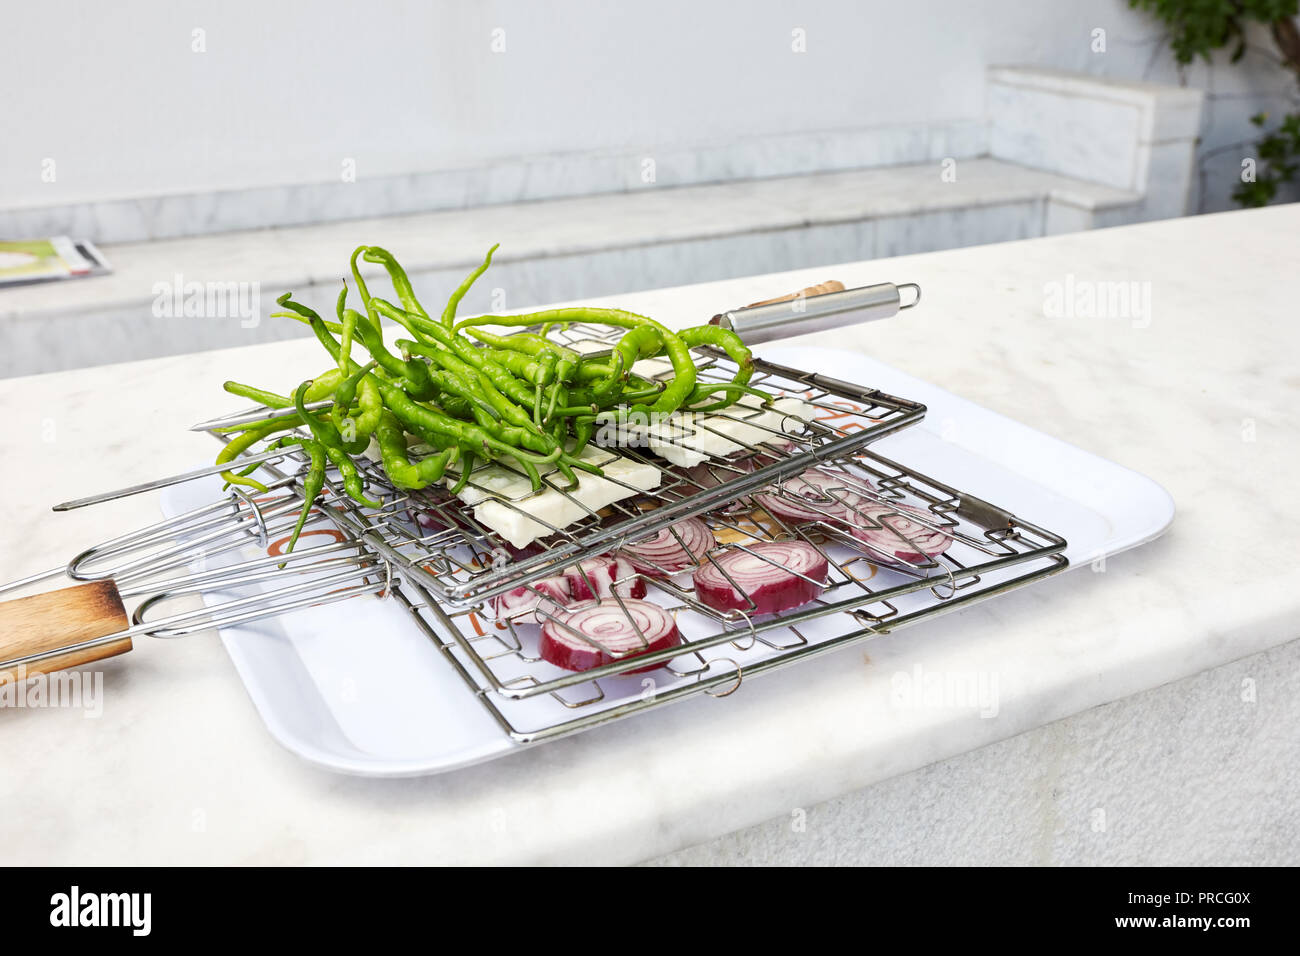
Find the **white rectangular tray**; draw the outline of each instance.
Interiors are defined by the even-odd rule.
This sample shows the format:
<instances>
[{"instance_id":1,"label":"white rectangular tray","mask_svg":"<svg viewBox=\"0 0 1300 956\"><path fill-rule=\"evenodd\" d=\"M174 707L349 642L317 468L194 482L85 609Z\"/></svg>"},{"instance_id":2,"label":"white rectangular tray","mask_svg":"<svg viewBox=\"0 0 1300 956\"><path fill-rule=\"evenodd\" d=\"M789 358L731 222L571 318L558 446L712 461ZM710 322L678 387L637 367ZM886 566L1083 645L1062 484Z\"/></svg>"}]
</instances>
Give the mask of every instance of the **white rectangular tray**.
<instances>
[{"instance_id":1,"label":"white rectangular tray","mask_svg":"<svg viewBox=\"0 0 1300 956\"><path fill-rule=\"evenodd\" d=\"M361 598L300 611L282 617L221 631L222 639L257 709L275 739L307 761L335 771L374 776L422 775L456 769L524 749L507 735L399 603ZM1155 539L1171 522L1175 508L1168 492L1148 478L988 410L864 356L821 349L779 347L763 351L767 359L872 386L928 405L925 421L873 445L873 450L1000 506L1066 538L1072 568ZM162 509L170 516L210 499L211 486L192 482L164 492ZM798 665L780 670L777 680L800 680ZM652 721L660 716L653 709L632 719Z\"/></svg>"}]
</instances>

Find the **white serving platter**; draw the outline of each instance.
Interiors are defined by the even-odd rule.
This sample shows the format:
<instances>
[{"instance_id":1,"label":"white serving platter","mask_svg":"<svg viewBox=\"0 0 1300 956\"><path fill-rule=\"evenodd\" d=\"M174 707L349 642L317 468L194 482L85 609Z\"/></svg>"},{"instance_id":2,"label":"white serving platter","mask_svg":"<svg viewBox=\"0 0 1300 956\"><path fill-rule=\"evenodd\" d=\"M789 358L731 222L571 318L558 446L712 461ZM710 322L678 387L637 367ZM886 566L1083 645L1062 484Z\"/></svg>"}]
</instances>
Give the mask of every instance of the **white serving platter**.
<instances>
[{"instance_id":1,"label":"white serving platter","mask_svg":"<svg viewBox=\"0 0 1300 956\"><path fill-rule=\"evenodd\" d=\"M221 637L259 713L273 737L304 760L335 771L372 776L404 776L444 772L510 754L525 747L508 736L400 603L362 598L303 610L279 618L221 630ZM1086 565L1157 538L1173 520L1174 504L1167 492L1152 480L864 356L814 348L775 347L761 351L765 359L865 384L927 405L925 421L872 445L873 451L1012 511L1018 516L1065 537L1071 568ZM170 516L211 499L213 485L193 481L164 492L162 509ZM800 680L798 664L780 670L773 679ZM629 719L656 721L653 708Z\"/></svg>"}]
</instances>

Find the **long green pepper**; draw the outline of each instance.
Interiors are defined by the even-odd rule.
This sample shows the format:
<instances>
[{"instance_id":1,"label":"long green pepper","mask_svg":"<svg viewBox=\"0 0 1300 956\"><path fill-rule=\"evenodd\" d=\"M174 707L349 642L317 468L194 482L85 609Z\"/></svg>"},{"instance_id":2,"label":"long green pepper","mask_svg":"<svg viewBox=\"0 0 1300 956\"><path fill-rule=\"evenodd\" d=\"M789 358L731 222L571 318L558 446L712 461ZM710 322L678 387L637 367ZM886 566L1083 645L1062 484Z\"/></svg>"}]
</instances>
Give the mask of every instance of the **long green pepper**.
<instances>
[{"instance_id":1,"label":"long green pepper","mask_svg":"<svg viewBox=\"0 0 1300 956\"><path fill-rule=\"evenodd\" d=\"M407 272L384 247L359 245L350 257L351 274L365 313L347 307L348 283L344 283L336 304L337 323L327 321L286 293L276 301L289 311L278 313L309 325L337 366L300 385L291 397L240 383L226 382L226 390L290 414L216 430L237 433L218 454L218 464L231 463L260 440L271 439L270 448L299 445L311 459L303 481L305 504L288 546L291 551L323 483L327 461L336 464L348 495L371 508L382 504L368 497L353 459L374 439L384 471L395 487L416 491L444 478L453 464L459 469L451 491L463 490L479 461L496 458L514 461L537 490L543 485L539 466L551 465L574 486L576 467L601 475L601 469L580 457L599 423L619 405L629 412L663 416L681 410L706 412L728 407L744 394L772 397L748 385L755 369L751 353L738 336L717 326L704 326L675 333L651 318L617 309L574 307L505 316L484 315L456 322L456 309L491 263L496 245L456 288L436 321L419 301ZM605 359L590 358L547 337L550 328L577 322L626 329ZM721 349L738 367L730 382L700 382L690 349L703 346ZM371 294L360 271L361 260L383 266L401 307ZM672 365L672 378L650 380L632 372L635 362L663 354ZM412 337L395 341L400 357L384 343L382 318L399 323ZM256 463L240 474L224 470L226 480L265 491L267 486L249 477ZM407 446L408 433L435 451L412 463ZM499 334L480 327L489 325L511 327L538 326L540 330ZM330 408L309 413L306 404L333 396ZM371 359L359 365L350 354L358 341ZM271 436L304 425L312 435Z\"/></svg>"},{"instance_id":2,"label":"long green pepper","mask_svg":"<svg viewBox=\"0 0 1300 956\"><path fill-rule=\"evenodd\" d=\"M633 329L647 327L657 331L674 371L674 377L651 405L632 405L628 411L646 414L670 414L688 400L695 386L696 369L688 348L677 334L650 318L621 310L586 307L571 307L511 316L483 316L464 320L456 326L456 330L479 325L526 326L541 324L578 321Z\"/></svg>"}]
</instances>

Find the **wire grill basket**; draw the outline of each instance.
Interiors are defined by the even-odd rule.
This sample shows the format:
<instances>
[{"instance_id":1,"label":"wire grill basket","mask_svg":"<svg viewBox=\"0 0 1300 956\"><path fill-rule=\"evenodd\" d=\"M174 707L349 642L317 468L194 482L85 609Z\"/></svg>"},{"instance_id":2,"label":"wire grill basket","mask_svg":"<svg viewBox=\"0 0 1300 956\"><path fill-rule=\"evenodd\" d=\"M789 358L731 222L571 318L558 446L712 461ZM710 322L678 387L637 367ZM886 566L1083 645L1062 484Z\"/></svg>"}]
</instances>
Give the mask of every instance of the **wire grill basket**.
<instances>
[{"instance_id":1,"label":"wire grill basket","mask_svg":"<svg viewBox=\"0 0 1300 956\"><path fill-rule=\"evenodd\" d=\"M300 504L302 453L290 447L252 457L269 477L270 494L255 497L236 490L206 506L86 550L68 566L0 588L6 591L62 572L80 581L112 579L122 595L142 598L129 630L70 646L83 649L138 633L171 638L207 627L240 624L315 604L368 594L397 599L507 733L520 743L549 739L702 692L725 697L752 676L964 606L1064 569L1066 540L997 506L874 452L869 443L922 419L921 404L810 372L757 360L752 385L793 402L776 415L764 406L733 407L689 426L690 432L656 432L657 447L598 448L597 464L621 458L654 478L595 508L551 475L543 492L569 503L576 519L550 527L534 546L516 550L481 517L484 503L536 517L535 492L508 494L479 479L479 499L470 507L441 488L410 492L394 489L374 464L363 468L370 494L383 500L380 509L365 508L339 492L338 472L330 472L318 511L332 526L328 533L309 531L290 559L279 553ZM801 541L826 561L827 577L815 600L779 614L761 614L756 606L720 612L696 594L691 567L665 577L629 570L610 586L615 601L633 583L674 618L681 643L648 653L600 647L610 662L581 672L566 671L542 659L538 625L500 611L502 594L537 588L538 581L620 549L694 515L708 524L719 547L695 558L697 565L768 542ZM831 477L818 501L799 496L805 520L790 521L779 499L793 495L786 481L813 468ZM736 368L722 352L698 349L701 381L730 381ZM576 326L562 333L573 348L592 352L610 345L599 328ZM724 439L722 453L697 464L679 454L709 433ZM205 595L206 609L159 615L166 601L199 592ZM209 475L218 467L63 506L71 507ZM540 603L535 613L557 627L569 627L556 606ZM34 663L69 651L63 647L0 664ZM945 541L943 549L923 545L921 536Z\"/></svg>"},{"instance_id":2,"label":"wire grill basket","mask_svg":"<svg viewBox=\"0 0 1300 956\"><path fill-rule=\"evenodd\" d=\"M815 601L793 611L764 615L717 611L701 602L692 590L690 569L666 579L638 574L648 590L647 599L671 610L684 643L635 658L638 669L658 660L664 666L642 673L624 674L630 665L617 661L582 673L563 670L538 657L539 627L496 614L488 604L460 610L448 608L419 586L399 589L399 598L505 730L518 741L527 742L565 734L701 692L723 697L738 688L742 680L798 660L905 626L1062 570L1064 539L993 505L864 449L833 460L835 469L872 481L874 493L848 478L845 483L880 506L872 511L887 523L900 505L923 509L919 524L952 537L952 544L938 557L908 561L873 552L832 520L789 524L760 507L746 494L704 515L724 549L745 549L760 541L801 540L813 545L828 561L827 587ZM715 560L721 551L700 560Z\"/></svg>"},{"instance_id":3,"label":"wire grill basket","mask_svg":"<svg viewBox=\"0 0 1300 956\"><path fill-rule=\"evenodd\" d=\"M755 403L696 418L687 426L669 424L655 431L656 449L629 444L623 435L617 447L597 448L591 461L606 468L617 459L656 475L648 491L613 477L606 478L628 496L595 509L565 487L556 474L546 475L543 492L506 493L471 476L469 486L479 498L469 509L440 487L390 496L383 513L364 515L359 507L351 509L390 556L410 566L419 585L443 602L462 609L609 549L617 541L637 538L800 472L818 462L835 459L924 418L924 405L835 379L757 359L751 385L780 398L798 400L799 411L774 415ZM523 550L513 548L479 516L487 506L545 525L541 538ZM728 458L713 457L700 465L671 464L662 457L666 445L689 451L707 436L717 436L728 450ZM695 349L701 382L731 381L736 367L723 352L705 347ZM609 346L608 330L579 325L559 334L575 349L589 352ZM560 500L571 520L561 527L537 517L540 493ZM387 486L381 470L372 463L366 476L379 487Z\"/></svg>"}]
</instances>

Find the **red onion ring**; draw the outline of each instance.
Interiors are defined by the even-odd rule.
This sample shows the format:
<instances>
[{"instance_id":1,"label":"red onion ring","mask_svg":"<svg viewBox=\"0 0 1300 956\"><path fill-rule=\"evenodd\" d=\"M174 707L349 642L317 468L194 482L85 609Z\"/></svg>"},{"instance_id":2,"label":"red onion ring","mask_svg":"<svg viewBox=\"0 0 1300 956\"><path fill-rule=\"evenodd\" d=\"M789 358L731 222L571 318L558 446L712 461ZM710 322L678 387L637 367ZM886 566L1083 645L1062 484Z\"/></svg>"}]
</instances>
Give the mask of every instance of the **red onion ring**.
<instances>
[{"instance_id":1,"label":"red onion ring","mask_svg":"<svg viewBox=\"0 0 1300 956\"><path fill-rule=\"evenodd\" d=\"M648 575L662 577L696 566L702 556L712 550L717 543L712 531L704 521L697 517L692 517L661 529L654 535L623 547L622 552L635 570Z\"/></svg>"},{"instance_id":2,"label":"red onion ring","mask_svg":"<svg viewBox=\"0 0 1300 956\"><path fill-rule=\"evenodd\" d=\"M658 605L638 600L605 599L545 622L541 629L540 656L553 665L571 671L588 670L617 660L626 661L681 643L681 636L672 615ZM638 673L663 666L659 663L629 670L626 673Z\"/></svg>"},{"instance_id":3,"label":"red onion ring","mask_svg":"<svg viewBox=\"0 0 1300 956\"><path fill-rule=\"evenodd\" d=\"M794 442L773 439L760 443L758 451L753 453L749 459L754 465L762 466L774 463L789 457L796 448Z\"/></svg>"},{"instance_id":4,"label":"red onion ring","mask_svg":"<svg viewBox=\"0 0 1300 956\"><path fill-rule=\"evenodd\" d=\"M601 555L565 569L563 574L540 579L513 589L494 598L493 607L497 619L523 623L541 624L551 615L559 614L575 602L619 596L636 599L646 595L646 584L629 561L612 555Z\"/></svg>"},{"instance_id":5,"label":"red onion ring","mask_svg":"<svg viewBox=\"0 0 1300 956\"><path fill-rule=\"evenodd\" d=\"M734 459L728 458L716 461L707 461L691 467L680 469L680 476L665 487L657 490L657 494L670 500L685 498L727 482L734 480L754 470L754 462L752 457Z\"/></svg>"},{"instance_id":6,"label":"red onion ring","mask_svg":"<svg viewBox=\"0 0 1300 956\"><path fill-rule=\"evenodd\" d=\"M581 601L612 598L616 595L627 598L640 598L646 595L646 584L629 561L621 557L607 554L587 559L564 570L564 578L572 601Z\"/></svg>"},{"instance_id":7,"label":"red onion ring","mask_svg":"<svg viewBox=\"0 0 1300 956\"><path fill-rule=\"evenodd\" d=\"M495 617L500 620L508 620L518 623L541 623L546 615L560 613L572 599L570 586L562 575L539 579L529 584L515 588L496 597L493 602Z\"/></svg>"},{"instance_id":8,"label":"red onion ring","mask_svg":"<svg viewBox=\"0 0 1300 956\"><path fill-rule=\"evenodd\" d=\"M796 523L834 519L844 519L844 513L870 502L860 492L874 492L874 486L867 479L838 470L811 468L801 474L782 481L770 491L754 493L753 498L756 503L774 517Z\"/></svg>"},{"instance_id":9,"label":"red onion ring","mask_svg":"<svg viewBox=\"0 0 1300 956\"><path fill-rule=\"evenodd\" d=\"M939 519L934 513L906 504L868 501L857 512L846 511L844 518L852 535L871 548L873 560L883 558L887 561L891 558L914 564L923 564L946 551L954 541L953 537L945 531L921 524L918 518L934 525Z\"/></svg>"},{"instance_id":10,"label":"red onion ring","mask_svg":"<svg viewBox=\"0 0 1300 956\"><path fill-rule=\"evenodd\" d=\"M702 603L719 611L740 610L760 614L789 610L811 601L823 591L828 572L828 562L816 548L803 541L759 542L712 558L698 567L693 575L695 596Z\"/></svg>"}]
</instances>

